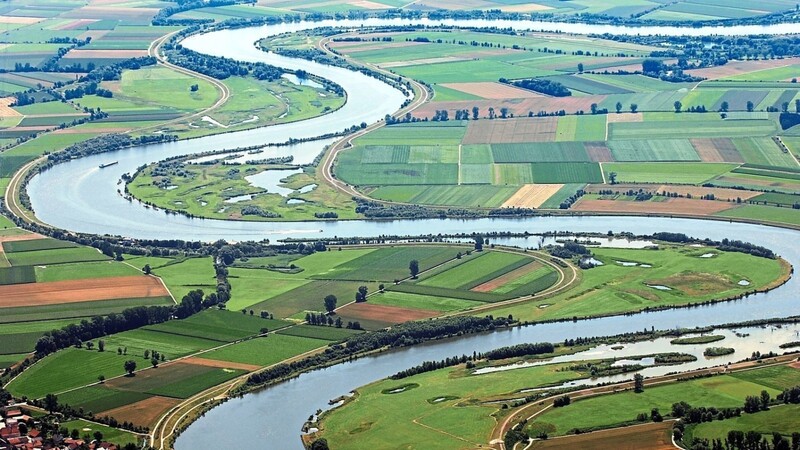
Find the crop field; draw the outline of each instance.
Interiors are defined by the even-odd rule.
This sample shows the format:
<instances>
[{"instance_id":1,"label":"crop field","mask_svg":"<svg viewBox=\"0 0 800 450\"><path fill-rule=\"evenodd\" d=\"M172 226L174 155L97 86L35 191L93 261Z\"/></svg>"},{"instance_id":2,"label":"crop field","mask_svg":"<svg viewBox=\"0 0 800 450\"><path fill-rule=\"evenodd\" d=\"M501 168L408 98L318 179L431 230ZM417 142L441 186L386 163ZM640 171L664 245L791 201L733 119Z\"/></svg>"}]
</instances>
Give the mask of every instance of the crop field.
<instances>
[{"instance_id":1,"label":"crop field","mask_svg":"<svg viewBox=\"0 0 800 450\"><path fill-rule=\"evenodd\" d=\"M522 186L514 195L503 203L502 207L511 207L540 208L544 204L549 201L550 198L563 189L564 184L531 184Z\"/></svg>"},{"instance_id":2,"label":"crop field","mask_svg":"<svg viewBox=\"0 0 800 450\"><path fill-rule=\"evenodd\" d=\"M731 164L715 163L603 163L603 169L607 178L611 172L616 172L618 182L633 183L663 183L686 184L700 184L730 171L737 166Z\"/></svg>"},{"instance_id":3,"label":"crop field","mask_svg":"<svg viewBox=\"0 0 800 450\"><path fill-rule=\"evenodd\" d=\"M779 167L800 168L796 160L790 154L782 152L780 148L771 138L741 138L732 140L734 144L746 163L757 165Z\"/></svg>"},{"instance_id":4,"label":"crop field","mask_svg":"<svg viewBox=\"0 0 800 450\"><path fill-rule=\"evenodd\" d=\"M499 207L518 190L514 187L478 185L462 185L460 186L383 186L369 193L375 198L399 202L421 204L452 206ZM491 172L492 166L486 165Z\"/></svg>"},{"instance_id":5,"label":"crop field","mask_svg":"<svg viewBox=\"0 0 800 450\"><path fill-rule=\"evenodd\" d=\"M36 282L36 273L33 267L29 266L20 266L18 267L4 267L0 268L0 285L10 285Z\"/></svg>"},{"instance_id":6,"label":"crop field","mask_svg":"<svg viewBox=\"0 0 800 450\"><path fill-rule=\"evenodd\" d=\"M547 162L591 162L589 156L583 144L578 142L565 142L561 143L529 143L507 144L491 144L493 161L497 163Z\"/></svg>"},{"instance_id":7,"label":"crop field","mask_svg":"<svg viewBox=\"0 0 800 450\"><path fill-rule=\"evenodd\" d=\"M151 395L141 392L126 390L120 390L112 388L107 384L103 385L94 385L63 393L58 396L59 403L71 406L77 408L82 408L86 411L91 411L96 413L116 408L141 401L151 397Z\"/></svg>"},{"instance_id":8,"label":"crop field","mask_svg":"<svg viewBox=\"0 0 800 450\"><path fill-rule=\"evenodd\" d=\"M331 341L320 339L277 334L245 341L203 354L204 358L215 360L264 366L268 366L312 350L324 347Z\"/></svg>"},{"instance_id":9,"label":"crop field","mask_svg":"<svg viewBox=\"0 0 800 450\"><path fill-rule=\"evenodd\" d=\"M369 330L376 330L384 327L409 321L420 320L435 317L440 314L440 311L433 310L365 303L353 303L337 310L337 314L346 322L355 321L359 321L362 327Z\"/></svg>"},{"instance_id":10,"label":"crop field","mask_svg":"<svg viewBox=\"0 0 800 450\"><path fill-rule=\"evenodd\" d=\"M100 261L107 260L110 258L95 249L87 247L77 247L73 248L57 248L49 250L39 250L9 253L5 254L12 266L37 266L88 261Z\"/></svg>"},{"instance_id":11,"label":"crop field","mask_svg":"<svg viewBox=\"0 0 800 450\"><path fill-rule=\"evenodd\" d=\"M530 258L513 253L491 251L485 254L474 254L466 258L474 258L451 269L432 277L421 280L418 284L424 286L429 286L453 289L463 289L468 290L482 283L485 278L491 279L497 276L496 273L504 274L530 262Z\"/></svg>"},{"instance_id":12,"label":"crop field","mask_svg":"<svg viewBox=\"0 0 800 450\"><path fill-rule=\"evenodd\" d=\"M413 294L393 291L388 291L369 297L368 303L375 305L381 305L415 309L430 310L445 312L460 310L464 310L482 305L484 303L475 301L456 298L434 296L430 295Z\"/></svg>"},{"instance_id":13,"label":"crop field","mask_svg":"<svg viewBox=\"0 0 800 450\"><path fill-rule=\"evenodd\" d=\"M721 217L739 218L765 222L770 223L779 223L796 225L800 224L800 211L798 210L786 207L762 206L747 205L740 206L714 214Z\"/></svg>"},{"instance_id":14,"label":"crop field","mask_svg":"<svg viewBox=\"0 0 800 450\"><path fill-rule=\"evenodd\" d=\"M661 140L639 140L609 141L607 144L613 155L616 161L638 161L642 162L651 161L699 161L700 159L697 153L690 142L684 139L665 139Z\"/></svg>"},{"instance_id":15,"label":"crop field","mask_svg":"<svg viewBox=\"0 0 800 450\"><path fill-rule=\"evenodd\" d=\"M675 448L672 442L672 422L660 422L593 432L579 435L566 436L535 442L531 448L538 450L567 450L577 448L592 450L599 450L611 448L622 450L669 450Z\"/></svg>"},{"instance_id":16,"label":"crop field","mask_svg":"<svg viewBox=\"0 0 800 450\"><path fill-rule=\"evenodd\" d=\"M181 362L160 365L157 369L142 371L131 377L120 377L106 382L106 385L115 390L137 392L150 395L157 395L176 398L186 398L244 373L243 370L212 367Z\"/></svg>"},{"instance_id":17,"label":"crop field","mask_svg":"<svg viewBox=\"0 0 800 450\"><path fill-rule=\"evenodd\" d=\"M170 296L162 297L127 298L45 305L33 307L27 306L2 308L2 315L0 315L0 323L9 323L48 320L67 318L77 318L118 313L128 308L140 306L161 305L170 305L175 304Z\"/></svg>"},{"instance_id":18,"label":"crop field","mask_svg":"<svg viewBox=\"0 0 800 450\"><path fill-rule=\"evenodd\" d=\"M548 118L523 118L515 120L479 120L469 122L463 140L464 144L514 143L529 142L551 142L555 140L559 119L546 117Z\"/></svg>"},{"instance_id":19,"label":"crop field","mask_svg":"<svg viewBox=\"0 0 800 450\"><path fill-rule=\"evenodd\" d=\"M57 282L0 286L1 306L5 308L42 306L129 298L166 297L170 295L157 278L140 276L132 277L118 277L73 281L55 281Z\"/></svg>"},{"instance_id":20,"label":"crop field","mask_svg":"<svg viewBox=\"0 0 800 450\"><path fill-rule=\"evenodd\" d=\"M558 184L581 183L598 183L603 181L601 170L599 164L595 163L532 163L531 167L533 182L541 184Z\"/></svg>"},{"instance_id":21,"label":"crop field","mask_svg":"<svg viewBox=\"0 0 800 450\"><path fill-rule=\"evenodd\" d=\"M364 333L363 331L341 328L322 326L302 325L298 325L278 331L277 334L282 335L293 336L332 341L340 341L356 334Z\"/></svg>"},{"instance_id":22,"label":"crop field","mask_svg":"<svg viewBox=\"0 0 800 450\"><path fill-rule=\"evenodd\" d=\"M466 247L444 247L420 245L418 246L382 247L372 252L336 266L324 274L313 277L333 280L366 281L391 281L405 278L409 276L409 261L417 260L421 272L455 258L457 253L465 251Z\"/></svg>"}]
</instances>

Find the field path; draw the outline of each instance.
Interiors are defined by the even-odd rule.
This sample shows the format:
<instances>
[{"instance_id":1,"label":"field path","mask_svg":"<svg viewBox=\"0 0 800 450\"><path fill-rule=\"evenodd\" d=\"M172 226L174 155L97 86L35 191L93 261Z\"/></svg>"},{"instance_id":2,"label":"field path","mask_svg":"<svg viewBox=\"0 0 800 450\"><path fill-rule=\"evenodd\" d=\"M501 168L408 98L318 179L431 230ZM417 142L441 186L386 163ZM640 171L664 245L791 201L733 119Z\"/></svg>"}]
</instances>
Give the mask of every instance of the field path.
<instances>
[{"instance_id":1,"label":"field path","mask_svg":"<svg viewBox=\"0 0 800 450\"><path fill-rule=\"evenodd\" d=\"M602 180L603 184L607 184L607 182L605 174L603 167L602 162L598 162L599 167L601 171Z\"/></svg>"},{"instance_id":2,"label":"field path","mask_svg":"<svg viewBox=\"0 0 800 450\"><path fill-rule=\"evenodd\" d=\"M458 183L456 184L461 185L462 183L462 173L461 175L462 169L462 144L459 144L458 149Z\"/></svg>"}]
</instances>

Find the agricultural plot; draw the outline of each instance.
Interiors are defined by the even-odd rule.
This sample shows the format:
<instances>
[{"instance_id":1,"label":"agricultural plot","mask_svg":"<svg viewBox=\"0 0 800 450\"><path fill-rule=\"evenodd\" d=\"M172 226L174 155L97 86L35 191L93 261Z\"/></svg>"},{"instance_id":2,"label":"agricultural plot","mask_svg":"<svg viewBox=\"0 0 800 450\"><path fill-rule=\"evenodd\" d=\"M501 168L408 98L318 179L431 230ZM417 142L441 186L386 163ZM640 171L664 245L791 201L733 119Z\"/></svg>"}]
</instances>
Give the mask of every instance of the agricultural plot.
<instances>
[{"instance_id":1,"label":"agricultural plot","mask_svg":"<svg viewBox=\"0 0 800 450\"><path fill-rule=\"evenodd\" d=\"M682 139L662 139L660 140L639 140L609 141L607 144L616 161L638 161L642 162L653 161L699 161L700 159L692 144L688 140Z\"/></svg>"},{"instance_id":2,"label":"agricultural plot","mask_svg":"<svg viewBox=\"0 0 800 450\"><path fill-rule=\"evenodd\" d=\"M768 223L796 225L800 225L800 211L792 208L786 207L746 205L742 205L734 208L722 211L714 215L721 217L736 218Z\"/></svg>"},{"instance_id":3,"label":"agricultural plot","mask_svg":"<svg viewBox=\"0 0 800 450\"><path fill-rule=\"evenodd\" d=\"M560 75L551 77L544 77L544 79L560 83L572 91L576 91L582 93L591 95L604 94L626 94L633 93L633 91L617 86L588 78L580 75Z\"/></svg>"},{"instance_id":4,"label":"agricultural plot","mask_svg":"<svg viewBox=\"0 0 800 450\"><path fill-rule=\"evenodd\" d=\"M453 259L459 251L463 252L467 247L443 247L419 245L417 246L383 247L350 261L340 264L323 275L319 275L313 278L321 278L333 280L368 281L390 281L398 279L403 279L409 276L409 261L417 260L421 272Z\"/></svg>"},{"instance_id":5,"label":"agricultural plot","mask_svg":"<svg viewBox=\"0 0 800 450\"><path fill-rule=\"evenodd\" d=\"M374 305L381 305L397 307L445 312L460 310L465 310L479 306L483 304L482 302L449 297L443 297L430 295L414 294L392 291L386 291L386 292L371 296L367 302Z\"/></svg>"},{"instance_id":6,"label":"agricultural plot","mask_svg":"<svg viewBox=\"0 0 800 450\"><path fill-rule=\"evenodd\" d=\"M590 162L591 160L583 144L578 142L556 142L552 143L530 143L508 144L491 144L493 161L497 163L520 163L529 162L533 163L542 162Z\"/></svg>"},{"instance_id":7,"label":"agricultural plot","mask_svg":"<svg viewBox=\"0 0 800 450\"><path fill-rule=\"evenodd\" d=\"M408 203L449 206L476 207L500 207L518 188L505 186L469 185L460 186L383 186L370 192L371 196L380 199ZM487 165L490 171L490 183L493 179L492 166ZM466 183L463 178L461 183Z\"/></svg>"},{"instance_id":8,"label":"agricultural plot","mask_svg":"<svg viewBox=\"0 0 800 450\"><path fill-rule=\"evenodd\" d=\"M800 168L796 160L788 153L784 153L772 138L753 138L740 138L732 140L734 144L746 163L755 165L781 167Z\"/></svg>"},{"instance_id":9,"label":"agricultural plot","mask_svg":"<svg viewBox=\"0 0 800 450\"><path fill-rule=\"evenodd\" d=\"M576 162L574 163L532 163L531 167L533 182L540 184L558 184L581 183L599 183L603 181L602 173L599 164L595 163L584 163Z\"/></svg>"},{"instance_id":10,"label":"agricultural plot","mask_svg":"<svg viewBox=\"0 0 800 450\"><path fill-rule=\"evenodd\" d=\"M54 264L58 264L78 262L104 261L110 258L95 249L86 247L75 247L73 248L59 248L47 250L37 250L21 252L7 253L5 254L12 266L42 266Z\"/></svg>"},{"instance_id":11,"label":"agricultural plot","mask_svg":"<svg viewBox=\"0 0 800 450\"><path fill-rule=\"evenodd\" d=\"M453 289L461 289L468 290L484 282L484 278L494 279L498 271L503 274L530 262L529 258L518 254L492 251L487 253L468 257L474 258L447 271L421 281L417 284L424 286L429 286Z\"/></svg>"},{"instance_id":12,"label":"agricultural plot","mask_svg":"<svg viewBox=\"0 0 800 450\"><path fill-rule=\"evenodd\" d=\"M770 120L693 120L685 119L669 122L662 121L652 122L648 121L642 122L614 123L609 125L609 139L613 140L626 139L642 139L646 138L653 139L732 137L743 136L767 136L773 134L777 129L775 123ZM688 115L693 113L683 113Z\"/></svg>"},{"instance_id":13,"label":"agricultural plot","mask_svg":"<svg viewBox=\"0 0 800 450\"><path fill-rule=\"evenodd\" d=\"M275 334L268 337L262 337L241 342L203 354L204 358L215 360L237 363L249 364L263 367L271 365L306 352L327 346L330 341L321 339Z\"/></svg>"},{"instance_id":14,"label":"agricultural plot","mask_svg":"<svg viewBox=\"0 0 800 450\"><path fill-rule=\"evenodd\" d=\"M491 144L530 142L553 142L555 138L559 119L550 117L543 118L525 118L510 120L484 120L470 121L463 139L463 144Z\"/></svg>"},{"instance_id":15,"label":"agricultural plot","mask_svg":"<svg viewBox=\"0 0 800 450\"><path fill-rule=\"evenodd\" d=\"M222 383L245 373L243 370L231 368L223 368L180 362L161 365L157 370L150 370L139 372L133 377L122 377L111 380L106 383L110 388L123 391L137 392L150 395L157 395L176 398L187 398L206 389Z\"/></svg>"}]
</instances>

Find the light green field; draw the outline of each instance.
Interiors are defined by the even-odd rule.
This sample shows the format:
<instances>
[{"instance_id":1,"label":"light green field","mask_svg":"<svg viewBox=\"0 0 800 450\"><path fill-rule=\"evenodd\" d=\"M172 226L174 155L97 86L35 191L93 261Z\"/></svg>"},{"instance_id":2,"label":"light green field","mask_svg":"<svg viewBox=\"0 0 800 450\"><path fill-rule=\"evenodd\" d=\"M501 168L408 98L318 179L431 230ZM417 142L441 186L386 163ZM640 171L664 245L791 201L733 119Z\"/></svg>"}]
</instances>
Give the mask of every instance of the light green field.
<instances>
[{"instance_id":1,"label":"light green field","mask_svg":"<svg viewBox=\"0 0 800 450\"><path fill-rule=\"evenodd\" d=\"M564 435L577 428L585 430L602 427L609 427L626 422L635 421L638 413L650 413L651 409L658 408L662 414L668 413L673 403L683 400L693 405L722 408L743 407L745 396L758 394L765 389L772 397L782 392L759 383L740 380L732 376L723 375L715 377L656 387L645 388L644 392L637 394L632 391L580 400L566 407L550 409L547 413L541 415L528 426L549 430L549 435ZM800 382L800 372L796 381Z\"/></svg>"},{"instance_id":2,"label":"light green field","mask_svg":"<svg viewBox=\"0 0 800 450\"><path fill-rule=\"evenodd\" d=\"M332 448L353 448L358 449L393 448L399 445L413 447L422 442L430 449L462 449L466 441L476 446L489 441L489 435L496 422L492 416L500 409L500 405L483 405L479 400L501 396L512 396L519 390L563 382L582 377L581 373L568 370L564 364L551 365L478 375L469 375L462 366L434 371L399 380L382 380L358 389L358 394L350 403L324 416L322 437L327 439ZM399 393L385 394L409 383L419 386Z\"/></svg>"},{"instance_id":3,"label":"light green field","mask_svg":"<svg viewBox=\"0 0 800 450\"><path fill-rule=\"evenodd\" d=\"M218 94L213 85L207 81L193 77L162 67L146 67L136 70L123 72L122 79L119 83L120 99L132 101L157 107L166 107L181 110L198 110L210 106L216 101ZM190 87L196 84L200 87L196 92L191 92Z\"/></svg>"},{"instance_id":4,"label":"light green field","mask_svg":"<svg viewBox=\"0 0 800 450\"><path fill-rule=\"evenodd\" d=\"M120 446L124 446L130 443L138 445L141 438L133 433L124 431L116 428L112 428L104 425L79 419L63 422L59 425L70 430L76 429L80 431L79 436L89 436L88 441L94 440L94 432L101 432L104 441L111 442Z\"/></svg>"},{"instance_id":5,"label":"light green field","mask_svg":"<svg viewBox=\"0 0 800 450\"><path fill-rule=\"evenodd\" d=\"M36 282L46 282L70 280L94 278L130 276L142 275L141 271L126 264L119 263L115 261L105 261L101 262L90 262L71 264L62 264L36 267Z\"/></svg>"},{"instance_id":6,"label":"light green field","mask_svg":"<svg viewBox=\"0 0 800 450\"><path fill-rule=\"evenodd\" d=\"M96 249L87 247L78 247L74 248L61 248L55 249L20 252L5 254L12 266L31 266L59 264L78 262L103 261L110 259L101 253Z\"/></svg>"},{"instance_id":7,"label":"light green field","mask_svg":"<svg viewBox=\"0 0 800 450\"><path fill-rule=\"evenodd\" d=\"M327 345L328 341L317 339L277 334L267 336L242 342L203 354L203 358L263 366L268 366L289 358Z\"/></svg>"},{"instance_id":8,"label":"light green field","mask_svg":"<svg viewBox=\"0 0 800 450\"><path fill-rule=\"evenodd\" d=\"M405 293L401 292L387 291L369 297L368 303L372 304L381 305L446 312L458 310L464 310L482 305L481 302L452 298L440 297Z\"/></svg>"},{"instance_id":9,"label":"light green field","mask_svg":"<svg viewBox=\"0 0 800 450\"><path fill-rule=\"evenodd\" d=\"M741 206L717 213L716 216L724 217L748 219L767 222L796 225L800 225L800 210L789 208L791 207L780 207L757 205L741 205Z\"/></svg>"},{"instance_id":10,"label":"light green field","mask_svg":"<svg viewBox=\"0 0 800 450\"><path fill-rule=\"evenodd\" d=\"M579 317L620 313L668 305L679 305L736 296L744 292L762 287L776 280L784 274L785 270L778 261L760 258L740 253L718 252L705 248L663 246L659 251L594 248L593 253L604 265L583 271L581 281L576 287L554 297L538 301L536 305L549 305L545 308L533 308L530 304L493 310L494 315L511 315L522 320L538 320ZM624 267L616 261L645 263L653 267ZM647 285L663 285L673 289L668 291L654 289ZM698 258L706 252L716 253L713 258ZM751 284L747 286L737 285L740 280L748 280Z\"/></svg>"},{"instance_id":11,"label":"light green field","mask_svg":"<svg viewBox=\"0 0 800 450\"><path fill-rule=\"evenodd\" d=\"M463 185L459 186L382 186L369 193L375 198L399 202L434 205L472 207L499 207L518 190L518 186L489 186L483 185L477 186Z\"/></svg>"},{"instance_id":12,"label":"light green field","mask_svg":"<svg viewBox=\"0 0 800 450\"><path fill-rule=\"evenodd\" d=\"M736 164L714 163L603 163L602 167L607 180L610 172L617 172L617 182L630 183L663 183L686 184L700 184L726 173L735 168Z\"/></svg>"},{"instance_id":13,"label":"light green field","mask_svg":"<svg viewBox=\"0 0 800 450\"><path fill-rule=\"evenodd\" d=\"M451 269L430 278L426 278L419 282L420 285L457 289L466 286L473 287L474 281L482 279L487 275L506 267L516 267L520 262L524 262L531 259L518 254L502 252L489 251L488 253L483 254L478 257L475 253L467 258L474 258Z\"/></svg>"}]
</instances>

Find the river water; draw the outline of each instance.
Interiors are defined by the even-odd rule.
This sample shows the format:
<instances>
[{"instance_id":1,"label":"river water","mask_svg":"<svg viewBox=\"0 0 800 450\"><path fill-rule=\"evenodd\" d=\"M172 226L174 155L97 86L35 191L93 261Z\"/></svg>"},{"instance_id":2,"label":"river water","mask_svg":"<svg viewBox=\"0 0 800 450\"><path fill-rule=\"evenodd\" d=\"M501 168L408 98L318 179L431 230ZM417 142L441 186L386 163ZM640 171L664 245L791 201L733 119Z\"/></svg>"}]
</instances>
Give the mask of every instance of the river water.
<instances>
[{"instance_id":1,"label":"river water","mask_svg":"<svg viewBox=\"0 0 800 450\"><path fill-rule=\"evenodd\" d=\"M150 145L79 159L60 165L33 178L28 191L38 217L53 226L76 231L137 237L212 241L221 238L230 240L271 239L294 237L509 231L541 232L559 230L605 232L609 230L646 234L658 231L682 232L697 237L742 239L774 249L794 265L800 264L800 232L754 225L667 218L575 217L512 219L316 222L240 222L187 218L145 208L136 201L127 202L117 192L120 175L133 172L138 166L174 156L227 148L283 142L291 138L306 138L337 131L362 122L372 123L397 110L406 97L396 89L365 75L301 60L296 60L260 51L251 44L266 36L324 26L348 27L413 24L488 27L588 33L690 35L794 34L796 24L753 26L690 28L664 27L627 27L561 23L471 20L467 21L343 20L312 23L301 22L214 32L188 38L183 44L196 51L247 61L259 61L291 69L301 69L339 83L348 93L348 101L339 111L306 121L165 144ZM225 448L235 439L238 448L302 449L299 437L301 424L314 410L326 408L328 400L425 360L432 360L526 342L555 341L581 336L601 336L651 328L691 327L762 318L782 317L798 314L797 296L800 286L795 278L778 290L732 302L690 309L679 309L621 317L523 327L402 349L313 372L217 407L187 429L176 442L177 450ZM538 238L518 238L496 242L535 247ZM279 156L291 152L290 148L267 148L258 158ZM101 162L120 161L117 165L99 169ZM302 153L308 152L308 144L303 144Z\"/></svg>"}]
</instances>

